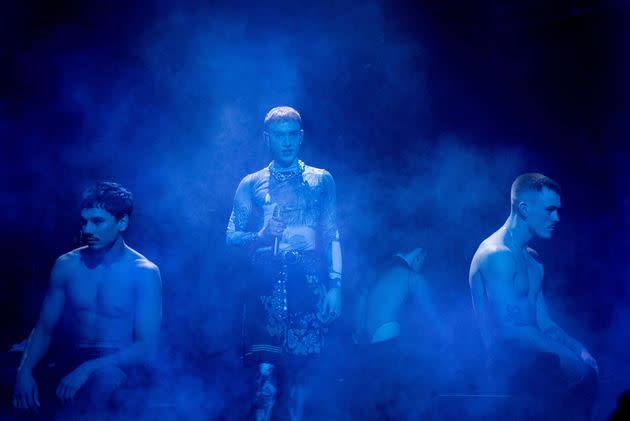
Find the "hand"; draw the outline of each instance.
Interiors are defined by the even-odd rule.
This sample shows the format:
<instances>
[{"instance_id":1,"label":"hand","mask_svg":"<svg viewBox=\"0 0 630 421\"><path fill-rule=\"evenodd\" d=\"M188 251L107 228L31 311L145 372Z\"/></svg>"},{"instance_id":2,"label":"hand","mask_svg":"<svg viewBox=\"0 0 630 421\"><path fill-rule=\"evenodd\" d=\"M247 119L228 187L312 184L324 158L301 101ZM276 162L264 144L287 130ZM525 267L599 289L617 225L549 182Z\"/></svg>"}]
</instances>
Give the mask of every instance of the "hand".
<instances>
[{"instance_id":1,"label":"hand","mask_svg":"<svg viewBox=\"0 0 630 421\"><path fill-rule=\"evenodd\" d=\"M579 355L582 361L594 369L597 375L599 375L599 369L596 361L588 351L586 348L582 348L582 349Z\"/></svg>"},{"instance_id":2,"label":"hand","mask_svg":"<svg viewBox=\"0 0 630 421\"><path fill-rule=\"evenodd\" d=\"M20 409L35 409L40 406L38 395L38 386L30 370L18 370L15 387L14 386L13 403L13 407Z\"/></svg>"},{"instance_id":3,"label":"hand","mask_svg":"<svg viewBox=\"0 0 630 421\"><path fill-rule=\"evenodd\" d=\"M286 228L285 222L281 219L277 217L271 217L268 222L262 229L259 234L262 237L268 236L277 237L281 237L283 233Z\"/></svg>"},{"instance_id":4,"label":"hand","mask_svg":"<svg viewBox=\"0 0 630 421\"><path fill-rule=\"evenodd\" d=\"M85 362L71 372L62 379L59 384L56 391L56 395L60 400L65 401L73 399L78 390L84 385L92 371L92 369Z\"/></svg>"},{"instance_id":5,"label":"hand","mask_svg":"<svg viewBox=\"0 0 630 421\"><path fill-rule=\"evenodd\" d=\"M409 264L413 271L418 272L421 270L423 265L426 258L426 252L421 248L416 248L411 252L410 256L410 260Z\"/></svg>"},{"instance_id":6,"label":"hand","mask_svg":"<svg viewBox=\"0 0 630 421\"><path fill-rule=\"evenodd\" d=\"M563 371L570 386L575 385L583 381L587 374L587 370L589 370L589 366L586 365L584 361L579 358L574 354L568 356L560 356L560 365Z\"/></svg>"},{"instance_id":7,"label":"hand","mask_svg":"<svg viewBox=\"0 0 630 421\"><path fill-rule=\"evenodd\" d=\"M341 290L337 287L333 287L328 291L326 296L324 300L323 307L321 314L321 320L327 323L331 322L338 318L341 312L341 306L342 302L341 297Z\"/></svg>"}]
</instances>

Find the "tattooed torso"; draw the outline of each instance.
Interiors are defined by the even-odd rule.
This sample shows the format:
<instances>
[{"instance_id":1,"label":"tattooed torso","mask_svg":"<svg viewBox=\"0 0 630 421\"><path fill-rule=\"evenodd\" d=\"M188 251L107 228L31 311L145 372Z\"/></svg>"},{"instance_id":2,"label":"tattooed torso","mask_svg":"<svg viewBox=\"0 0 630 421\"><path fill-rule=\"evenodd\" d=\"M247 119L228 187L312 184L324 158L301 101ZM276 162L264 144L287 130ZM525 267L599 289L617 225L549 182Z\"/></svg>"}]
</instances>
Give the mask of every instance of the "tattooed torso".
<instances>
[{"instance_id":1,"label":"tattooed torso","mask_svg":"<svg viewBox=\"0 0 630 421\"><path fill-rule=\"evenodd\" d=\"M331 175L325 170L304 165L303 173L281 181L271 175L269 168L265 168L244 178L239 186L235 197L234 206L227 229L228 242L234 245L247 245L251 240L253 234L261 229L265 221L273 212L286 223L287 227L280 241L280 248L288 250L313 250L325 247L337 237L335 191L334 182Z\"/></svg>"}]
</instances>

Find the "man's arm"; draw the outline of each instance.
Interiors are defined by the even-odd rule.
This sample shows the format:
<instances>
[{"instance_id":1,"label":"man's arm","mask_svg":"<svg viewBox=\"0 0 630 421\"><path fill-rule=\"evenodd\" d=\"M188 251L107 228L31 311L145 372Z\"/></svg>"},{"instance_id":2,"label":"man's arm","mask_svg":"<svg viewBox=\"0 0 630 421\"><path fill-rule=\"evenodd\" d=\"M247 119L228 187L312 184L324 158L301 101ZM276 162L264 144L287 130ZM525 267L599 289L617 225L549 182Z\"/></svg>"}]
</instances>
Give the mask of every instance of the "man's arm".
<instances>
[{"instance_id":1,"label":"man's arm","mask_svg":"<svg viewBox=\"0 0 630 421\"><path fill-rule=\"evenodd\" d=\"M250 183L251 177L247 176L242 179L237 188L234 199L233 207L228 224L226 232L226 241L227 245L246 247L254 244L261 240L262 234L258 232L247 232L246 228L251 213L252 207L251 187Z\"/></svg>"},{"instance_id":2,"label":"man's arm","mask_svg":"<svg viewBox=\"0 0 630 421\"><path fill-rule=\"evenodd\" d=\"M596 362L584 345L569 335L554 322L550 317L548 312L546 302L542 290L541 290L538 295L536 303L537 321L540 329L545 335L561 344L569 349L578 357L593 368L597 373L599 370Z\"/></svg>"},{"instance_id":3,"label":"man's arm","mask_svg":"<svg viewBox=\"0 0 630 421\"><path fill-rule=\"evenodd\" d=\"M322 180L324 193L323 198L321 225L321 232L324 245L328 271L331 282L331 287L340 287L342 274L342 254L336 218L336 187L332 175L325 170Z\"/></svg>"},{"instance_id":4,"label":"man's arm","mask_svg":"<svg viewBox=\"0 0 630 421\"><path fill-rule=\"evenodd\" d=\"M550 318L542 290L541 290L538 295L536 303L537 319L538 325L541 331L547 336L565 346L578 355L579 355L584 346L576 340L570 336L563 330Z\"/></svg>"},{"instance_id":5,"label":"man's arm","mask_svg":"<svg viewBox=\"0 0 630 421\"><path fill-rule=\"evenodd\" d=\"M341 289L342 281L342 254L336 218L336 187L332 175L324 170L322 179L323 187L323 196L322 211L320 223L321 233L327 265L329 281L329 289L324 301L323 316L330 321L335 319L340 315L342 306Z\"/></svg>"},{"instance_id":6,"label":"man's arm","mask_svg":"<svg viewBox=\"0 0 630 421\"><path fill-rule=\"evenodd\" d=\"M32 375L32 370L46 353L49 348L52 333L61 315L65 302L65 280L64 269L67 257L62 256L54 264L50 277L50 285L46 293L42 306L39 319L30 335L17 373L13 404L16 407L24 409L39 406L37 386Z\"/></svg>"},{"instance_id":7,"label":"man's arm","mask_svg":"<svg viewBox=\"0 0 630 421\"><path fill-rule=\"evenodd\" d=\"M493 339L491 329L491 316L488 310L488 304L486 298L486 293L482 277L475 274L473 268L476 263L474 259L473 261L469 275L469 282L473 307L479 328L483 344L486 349L492 348Z\"/></svg>"},{"instance_id":8,"label":"man's arm","mask_svg":"<svg viewBox=\"0 0 630 421\"><path fill-rule=\"evenodd\" d=\"M575 357L571 351L566 347L542 333L537 326L533 326L527 315L521 314L519 303L515 291L514 282L516 274L516 263L510 250L495 250L487 255L482 263L482 273L485 279L486 291L489 305L499 331L504 340L530 350L540 352L555 354L562 358Z\"/></svg>"}]
</instances>

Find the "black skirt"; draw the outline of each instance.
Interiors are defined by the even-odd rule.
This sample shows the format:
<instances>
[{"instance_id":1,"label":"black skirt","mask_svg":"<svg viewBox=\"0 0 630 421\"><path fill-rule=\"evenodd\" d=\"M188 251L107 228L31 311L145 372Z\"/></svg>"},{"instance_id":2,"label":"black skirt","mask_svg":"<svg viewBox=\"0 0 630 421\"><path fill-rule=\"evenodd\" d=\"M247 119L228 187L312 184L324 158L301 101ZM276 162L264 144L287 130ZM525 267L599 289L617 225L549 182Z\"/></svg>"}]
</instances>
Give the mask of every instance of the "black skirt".
<instances>
[{"instance_id":1,"label":"black skirt","mask_svg":"<svg viewBox=\"0 0 630 421\"><path fill-rule=\"evenodd\" d=\"M322 281L323 265L315 252L286 252L274 257L271 253L258 253L254 255L250 270L251 275L243 313L243 357L246 365L263 362L278 364L285 362L288 357L293 358L307 357L320 353L324 344L324 335L327 329L320 316L327 289Z\"/></svg>"}]
</instances>

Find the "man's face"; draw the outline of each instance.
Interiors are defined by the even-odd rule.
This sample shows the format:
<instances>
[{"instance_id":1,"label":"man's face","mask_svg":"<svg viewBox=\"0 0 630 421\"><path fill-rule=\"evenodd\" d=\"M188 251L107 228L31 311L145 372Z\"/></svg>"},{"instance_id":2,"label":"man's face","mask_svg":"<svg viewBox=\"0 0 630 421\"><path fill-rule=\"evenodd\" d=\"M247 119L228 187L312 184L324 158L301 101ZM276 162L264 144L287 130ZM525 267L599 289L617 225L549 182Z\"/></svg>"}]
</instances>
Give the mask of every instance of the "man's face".
<instances>
[{"instance_id":1,"label":"man's face","mask_svg":"<svg viewBox=\"0 0 630 421\"><path fill-rule=\"evenodd\" d=\"M296 161L303 137L303 131L297 121L293 120L284 120L270 123L267 129L264 133L265 140L269 148L275 162L282 167L286 167L290 166Z\"/></svg>"},{"instance_id":2,"label":"man's face","mask_svg":"<svg viewBox=\"0 0 630 421\"><path fill-rule=\"evenodd\" d=\"M82 234L87 245L90 249L97 250L109 247L117 240L120 233L126 229L127 224L127 220L126 216L117 221L113 215L103 208L86 208L81 210L82 226Z\"/></svg>"},{"instance_id":3,"label":"man's face","mask_svg":"<svg viewBox=\"0 0 630 421\"><path fill-rule=\"evenodd\" d=\"M547 239L551 237L556 225L559 221L559 210L561 206L560 196L554 191L544 187L542 191L533 193L530 200L528 200L528 207L527 222L532 232L538 237Z\"/></svg>"}]
</instances>

